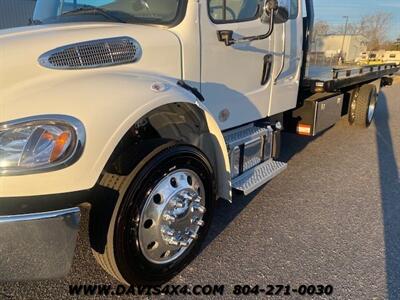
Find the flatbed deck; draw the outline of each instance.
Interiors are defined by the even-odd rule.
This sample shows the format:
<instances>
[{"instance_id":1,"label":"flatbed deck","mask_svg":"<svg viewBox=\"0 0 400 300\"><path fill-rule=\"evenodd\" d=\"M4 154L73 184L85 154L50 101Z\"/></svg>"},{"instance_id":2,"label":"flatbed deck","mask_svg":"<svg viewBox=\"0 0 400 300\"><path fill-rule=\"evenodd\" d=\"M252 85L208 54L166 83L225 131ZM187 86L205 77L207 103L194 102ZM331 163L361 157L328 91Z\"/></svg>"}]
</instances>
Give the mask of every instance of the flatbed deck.
<instances>
[{"instance_id":1,"label":"flatbed deck","mask_svg":"<svg viewBox=\"0 0 400 300\"><path fill-rule=\"evenodd\" d=\"M393 64L383 64L379 65L366 66L346 68L321 68L316 71L315 69L310 73L310 77L306 78L303 82L303 89L309 90L313 93L335 92L339 92L349 87L364 83L370 82L385 76L389 76L393 75L400 70L400 66Z\"/></svg>"}]
</instances>

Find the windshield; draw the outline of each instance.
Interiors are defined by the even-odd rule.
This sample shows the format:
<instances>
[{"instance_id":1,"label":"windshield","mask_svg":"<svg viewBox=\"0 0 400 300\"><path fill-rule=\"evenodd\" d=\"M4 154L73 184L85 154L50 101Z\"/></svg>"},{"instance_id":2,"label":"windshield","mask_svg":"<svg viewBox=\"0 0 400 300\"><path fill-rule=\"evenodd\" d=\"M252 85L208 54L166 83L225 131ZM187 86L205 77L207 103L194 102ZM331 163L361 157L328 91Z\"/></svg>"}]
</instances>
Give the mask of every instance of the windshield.
<instances>
[{"instance_id":1,"label":"windshield","mask_svg":"<svg viewBox=\"0 0 400 300\"><path fill-rule=\"evenodd\" d=\"M68 22L76 22L95 21L133 23L145 23L165 25L173 23L177 18L185 0L37 0L32 21L33 24Z\"/></svg>"}]
</instances>

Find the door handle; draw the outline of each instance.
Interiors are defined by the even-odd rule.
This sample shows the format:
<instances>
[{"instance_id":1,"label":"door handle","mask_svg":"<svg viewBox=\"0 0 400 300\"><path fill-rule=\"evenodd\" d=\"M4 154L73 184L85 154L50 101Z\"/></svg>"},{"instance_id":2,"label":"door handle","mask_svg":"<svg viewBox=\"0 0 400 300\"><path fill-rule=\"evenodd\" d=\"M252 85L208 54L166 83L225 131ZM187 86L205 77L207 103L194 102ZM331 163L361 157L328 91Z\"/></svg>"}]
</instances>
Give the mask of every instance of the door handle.
<instances>
[{"instance_id":1,"label":"door handle","mask_svg":"<svg viewBox=\"0 0 400 300\"><path fill-rule=\"evenodd\" d=\"M265 85L269 80L271 75L273 60L273 56L272 54L268 54L264 56L263 70L262 74L261 85Z\"/></svg>"}]
</instances>

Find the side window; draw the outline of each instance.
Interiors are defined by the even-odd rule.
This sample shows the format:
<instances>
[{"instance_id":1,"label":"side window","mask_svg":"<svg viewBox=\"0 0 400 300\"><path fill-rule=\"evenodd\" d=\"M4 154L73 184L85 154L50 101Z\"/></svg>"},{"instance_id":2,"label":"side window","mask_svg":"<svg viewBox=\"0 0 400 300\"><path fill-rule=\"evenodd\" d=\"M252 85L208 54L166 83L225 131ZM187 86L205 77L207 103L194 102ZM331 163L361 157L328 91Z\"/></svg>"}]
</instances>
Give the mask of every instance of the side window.
<instances>
[{"instance_id":1,"label":"side window","mask_svg":"<svg viewBox=\"0 0 400 300\"><path fill-rule=\"evenodd\" d=\"M209 0L208 3L209 14L212 20L216 23L222 23L239 22L252 20L258 18L260 10L263 0Z\"/></svg>"},{"instance_id":2,"label":"side window","mask_svg":"<svg viewBox=\"0 0 400 300\"><path fill-rule=\"evenodd\" d=\"M291 5L290 18L292 19L296 19L298 17L299 11L299 1L297 0L291 0Z\"/></svg>"},{"instance_id":3,"label":"side window","mask_svg":"<svg viewBox=\"0 0 400 300\"><path fill-rule=\"evenodd\" d=\"M298 0L279 0L279 6L286 8L287 12L288 10L289 19L296 19L298 15L299 11Z\"/></svg>"},{"instance_id":4,"label":"side window","mask_svg":"<svg viewBox=\"0 0 400 300\"><path fill-rule=\"evenodd\" d=\"M307 7L306 5L306 1L304 0L302 0L303 14L302 16L303 18L308 16L308 13L306 7Z\"/></svg>"}]
</instances>

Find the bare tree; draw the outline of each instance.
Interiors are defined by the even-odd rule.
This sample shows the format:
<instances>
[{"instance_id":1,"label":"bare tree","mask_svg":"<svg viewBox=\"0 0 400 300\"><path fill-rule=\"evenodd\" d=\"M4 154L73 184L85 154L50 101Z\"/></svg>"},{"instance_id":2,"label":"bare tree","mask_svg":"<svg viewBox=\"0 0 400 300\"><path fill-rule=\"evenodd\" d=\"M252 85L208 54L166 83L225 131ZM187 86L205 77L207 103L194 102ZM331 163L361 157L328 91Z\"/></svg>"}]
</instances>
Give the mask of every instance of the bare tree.
<instances>
[{"instance_id":1,"label":"bare tree","mask_svg":"<svg viewBox=\"0 0 400 300\"><path fill-rule=\"evenodd\" d=\"M387 41L381 49L383 49L389 51L400 51L400 37L395 40Z\"/></svg>"},{"instance_id":2,"label":"bare tree","mask_svg":"<svg viewBox=\"0 0 400 300\"><path fill-rule=\"evenodd\" d=\"M390 13L383 12L379 12L372 15L365 16L361 19L357 33L362 34L369 39L368 50L379 50L384 45L388 38L388 32L392 23L393 15Z\"/></svg>"},{"instance_id":3,"label":"bare tree","mask_svg":"<svg viewBox=\"0 0 400 300\"><path fill-rule=\"evenodd\" d=\"M342 24L332 28L332 32L336 34L343 34L346 32L348 32L346 33L351 35L358 34L359 34L359 24L353 23L348 23L347 27L347 31L346 31L345 24Z\"/></svg>"},{"instance_id":4,"label":"bare tree","mask_svg":"<svg viewBox=\"0 0 400 300\"><path fill-rule=\"evenodd\" d=\"M378 13L363 16L359 22L355 23L348 23L347 28L347 33L352 35L357 34L364 35L368 40L368 50L372 51L382 49L387 45L388 37L388 32L392 24L393 16L391 13L383 12L376 12ZM332 28L332 33L339 34L344 34L345 30L345 25L343 24Z\"/></svg>"},{"instance_id":5,"label":"bare tree","mask_svg":"<svg viewBox=\"0 0 400 300\"><path fill-rule=\"evenodd\" d=\"M330 31L330 25L325 21L316 21L314 25L314 39L316 36L327 35Z\"/></svg>"}]
</instances>

